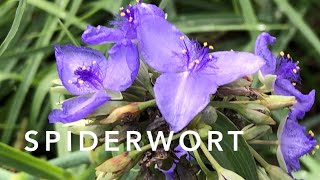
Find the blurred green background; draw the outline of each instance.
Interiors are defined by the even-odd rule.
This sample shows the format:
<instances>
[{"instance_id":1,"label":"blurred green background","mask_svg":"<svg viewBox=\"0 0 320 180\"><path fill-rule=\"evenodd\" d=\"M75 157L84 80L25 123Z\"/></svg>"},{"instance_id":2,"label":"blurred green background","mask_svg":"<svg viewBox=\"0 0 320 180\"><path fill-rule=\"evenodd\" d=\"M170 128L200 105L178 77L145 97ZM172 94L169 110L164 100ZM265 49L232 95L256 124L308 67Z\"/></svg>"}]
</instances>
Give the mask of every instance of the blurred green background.
<instances>
[{"instance_id":1,"label":"blurred green background","mask_svg":"<svg viewBox=\"0 0 320 180\"><path fill-rule=\"evenodd\" d=\"M55 94L50 93L51 80L57 78L53 48L54 43L66 44L67 43L82 44L80 37L87 24L95 25L106 25L118 11L120 7L131 2L126 0L57 0L53 1L39 0L18 1L14 0L1 0L0 5L0 132L1 142L8 144L18 149L23 149L25 145L24 136L25 132L32 129L41 133L37 137L42 143L41 134L46 130L61 130L61 126L48 124L47 116L51 109L60 98ZM253 52L255 39L260 32L267 31L277 38L277 42L272 48L277 55L281 50L289 53L295 61L300 61L302 83L297 85L302 92L306 93L313 89L320 92L320 38L320 1L314 0L297 0L293 1L283 0L168 0L148 1L143 1L159 5L163 8L168 15L168 19L192 38L202 42L206 41L214 46L216 50L241 50ZM316 135L320 133L320 94L318 92L315 105L302 122L308 129L313 129ZM301 171L298 175L307 179L319 177L316 170L320 168L319 151L315 156L303 158L306 171ZM62 154L64 150L58 148L50 153L44 153L44 147L40 146L38 151L34 152L35 156L44 157L48 159L54 158ZM105 50L107 45L100 48Z\"/></svg>"}]
</instances>

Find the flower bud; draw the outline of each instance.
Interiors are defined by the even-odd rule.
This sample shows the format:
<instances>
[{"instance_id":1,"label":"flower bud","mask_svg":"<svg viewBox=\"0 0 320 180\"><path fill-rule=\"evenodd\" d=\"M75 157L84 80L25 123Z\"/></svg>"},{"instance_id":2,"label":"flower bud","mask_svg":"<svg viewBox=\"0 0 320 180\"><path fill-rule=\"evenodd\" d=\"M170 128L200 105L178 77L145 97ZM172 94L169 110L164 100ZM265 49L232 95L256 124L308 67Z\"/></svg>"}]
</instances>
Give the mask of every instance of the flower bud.
<instances>
[{"instance_id":1,"label":"flower bud","mask_svg":"<svg viewBox=\"0 0 320 180\"><path fill-rule=\"evenodd\" d=\"M274 87L274 84L277 77L276 75L270 75L270 74L263 76L261 72L260 70L258 73L258 77L261 83L262 83L262 87L259 88L265 91L265 92L269 92L273 91Z\"/></svg>"},{"instance_id":2,"label":"flower bud","mask_svg":"<svg viewBox=\"0 0 320 180\"><path fill-rule=\"evenodd\" d=\"M99 137L103 135L105 131L104 127L100 125L98 125L90 124L94 122L94 121L85 119L87 120L82 119L82 120L77 121L70 123L64 124L63 126L67 127L69 131L74 134L79 135L81 131L89 131L93 132ZM84 135L84 137L92 139L91 138L93 137L91 136Z\"/></svg>"},{"instance_id":3,"label":"flower bud","mask_svg":"<svg viewBox=\"0 0 320 180\"><path fill-rule=\"evenodd\" d=\"M266 169L267 172L270 178L270 179L275 180L293 180L293 178L291 177L284 171L279 167L273 165L269 165Z\"/></svg>"},{"instance_id":4,"label":"flower bud","mask_svg":"<svg viewBox=\"0 0 320 180\"><path fill-rule=\"evenodd\" d=\"M277 123L269 116L270 112L266 107L258 104L247 104L249 105L241 106L242 108L237 109L236 111L256 124L264 124L273 125ZM269 115L266 115L267 114Z\"/></svg>"},{"instance_id":5,"label":"flower bud","mask_svg":"<svg viewBox=\"0 0 320 180\"><path fill-rule=\"evenodd\" d=\"M139 114L140 109L139 108L138 103L130 103L130 104L114 109L111 113L107 118L101 120L100 123L103 124L110 124L123 119L129 116L132 117L137 117Z\"/></svg>"},{"instance_id":6,"label":"flower bud","mask_svg":"<svg viewBox=\"0 0 320 180\"><path fill-rule=\"evenodd\" d=\"M219 180L244 180L244 178L243 178L239 175L234 172L227 169L225 169L223 168L222 170L218 172L218 174Z\"/></svg>"},{"instance_id":7,"label":"flower bud","mask_svg":"<svg viewBox=\"0 0 320 180\"><path fill-rule=\"evenodd\" d=\"M270 179L265 170L265 169L259 166L257 168L258 179L261 180L270 180Z\"/></svg>"},{"instance_id":8,"label":"flower bud","mask_svg":"<svg viewBox=\"0 0 320 180\"><path fill-rule=\"evenodd\" d=\"M271 95L261 100L260 99L261 104L265 106L269 109L271 110L278 109L294 105L297 102L294 96L285 96Z\"/></svg>"},{"instance_id":9,"label":"flower bud","mask_svg":"<svg viewBox=\"0 0 320 180\"><path fill-rule=\"evenodd\" d=\"M121 176L124 173L128 170L134 165L134 161L133 158L136 154L134 150L133 152L125 152L105 161L105 162L100 165L101 166L96 167L96 171L97 179L103 179L107 177L107 179L114 179Z\"/></svg>"},{"instance_id":10,"label":"flower bud","mask_svg":"<svg viewBox=\"0 0 320 180\"><path fill-rule=\"evenodd\" d=\"M198 131L199 136L200 134L201 139L206 140L208 136L208 131L212 130L212 127L211 126L206 124L202 122L203 123L199 123L197 127Z\"/></svg>"},{"instance_id":11,"label":"flower bud","mask_svg":"<svg viewBox=\"0 0 320 180\"><path fill-rule=\"evenodd\" d=\"M246 127L241 131L244 131L243 137L244 137L246 141L250 141L251 140L256 139L266 134L267 132L271 130L271 127L268 125L258 125L245 129Z\"/></svg>"}]
</instances>

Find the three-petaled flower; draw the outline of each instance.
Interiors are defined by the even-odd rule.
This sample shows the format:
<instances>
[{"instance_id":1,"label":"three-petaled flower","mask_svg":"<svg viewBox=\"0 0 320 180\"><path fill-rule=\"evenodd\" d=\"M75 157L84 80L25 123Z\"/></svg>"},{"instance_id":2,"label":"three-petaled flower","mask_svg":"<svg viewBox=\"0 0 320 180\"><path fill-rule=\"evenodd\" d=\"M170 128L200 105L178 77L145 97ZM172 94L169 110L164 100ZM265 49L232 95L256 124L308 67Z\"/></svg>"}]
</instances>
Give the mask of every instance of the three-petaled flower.
<instances>
[{"instance_id":1,"label":"three-petaled flower","mask_svg":"<svg viewBox=\"0 0 320 180\"><path fill-rule=\"evenodd\" d=\"M133 81L131 78L124 78L122 75L125 70L115 73L115 70L128 66L126 59L133 57L125 57L127 53L137 55L138 53L136 48L132 48L129 44L124 44L123 46L117 47L119 52L124 52L116 55L111 53L109 56L109 60L107 62L104 55L98 51L85 47L78 47L71 45L62 46L58 45L55 46L55 55L56 57L58 74L64 86L70 93L78 96L62 103L62 110L56 109L51 112L49 116L49 121L52 123L59 122L66 123L75 121L84 118L92 112L98 107L110 99L110 98L106 92L106 89L117 91L122 91L129 87ZM139 67L133 67L125 73L135 73Z\"/></svg>"},{"instance_id":2,"label":"three-petaled flower","mask_svg":"<svg viewBox=\"0 0 320 180\"><path fill-rule=\"evenodd\" d=\"M163 74L157 78L154 88L157 104L162 114L170 126L171 130L176 132L181 130L202 110L206 107L210 100L210 95L215 93L218 87L231 82L239 78L256 72L264 64L264 60L257 56L250 53L242 52L226 51L220 52L208 53L212 47L205 44L202 48L196 41L192 41L175 27L164 19L157 16L148 16L141 18L140 24L137 28L137 33L140 53L147 64Z\"/></svg>"}]
</instances>

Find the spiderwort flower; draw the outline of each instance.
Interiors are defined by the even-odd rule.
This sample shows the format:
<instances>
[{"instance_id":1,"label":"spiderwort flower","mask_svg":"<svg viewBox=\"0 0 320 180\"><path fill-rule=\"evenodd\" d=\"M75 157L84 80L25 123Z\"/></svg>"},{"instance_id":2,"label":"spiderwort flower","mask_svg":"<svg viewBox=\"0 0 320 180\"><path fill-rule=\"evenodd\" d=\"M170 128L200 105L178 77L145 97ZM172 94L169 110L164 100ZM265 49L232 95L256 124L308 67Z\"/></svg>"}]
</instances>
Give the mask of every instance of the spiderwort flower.
<instances>
[{"instance_id":1,"label":"spiderwort flower","mask_svg":"<svg viewBox=\"0 0 320 180\"><path fill-rule=\"evenodd\" d=\"M288 118L284 122L283 121L279 127L278 133L279 143L277 156L283 169L290 173L293 171L299 170L300 168L299 158L304 155L311 152L313 153L316 151L312 151L316 148L319 149L319 145L317 145L317 142L312 131L309 131L309 134L305 134L306 130L304 126L299 125L297 121L294 113L290 113Z\"/></svg>"},{"instance_id":2,"label":"spiderwort flower","mask_svg":"<svg viewBox=\"0 0 320 180\"><path fill-rule=\"evenodd\" d=\"M130 49L137 49L136 45L136 40L137 36L136 33L136 29L139 24L140 18L144 16L158 16L164 18L164 13L161 9L156 6L151 4L147 4L137 1L137 3L133 6L130 5L125 8L120 8L120 12L116 19L110 23L115 28L111 28L99 25L100 26L95 27L88 25L82 36L82 40L86 43L92 45L107 43L115 43L115 45L110 49L108 53L114 54L114 56L121 56L124 52L119 50L129 44L130 44ZM138 54L131 54L129 53L125 55L128 57L127 62L130 66L128 67L134 67L139 66L139 58ZM122 74L123 77L128 78L134 79L137 74L128 73L126 74ZM118 72L118 69L115 69L114 72ZM128 70L123 72L129 72ZM122 66L117 66L120 68Z\"/></svg>"},{"instance_id":3,"label":"spiderwort flower","mask_svg":"<svg viewBox=\"0 0 320 180\"><path fill-rule=\"evenodd\" d=\"M106 92L106 89L117 91L123 91L131 85L133 81L133 79L122 76L124 74L135 74L138 70L138 66L127 64L127 59L132 57L127 57L126 54L130 54L137 55L138 53L136 49L129 43L122 46L117 46L112 48L124 53L118 54L110 53L108 62L104 55L98 51L85 47L78 47L71 45L62 46L58 45L55 46L55 54L57 62L57 66L58 74L64 86L70 93L78 96L62 103L62 110L56 109L51 112L48 118L51 123L59 122L66 123L72 122L84 118L92 112L98 107L110 99L110 98Z\"/></svg>"},{"instance_id":4,"label":"spiderwort flower","mask_svg":"<svg viewBox=\"0 0 320 180\"><path fill-rule=\"evenodd\" d=\"M274 85L274 93L277 95L294 96L298 102L291 108L296 110L292 111L295 115L298 119L302 119L306 113L310 110L314 102L315 94L315 90L312 90L309 94L305 95L303 94L295 88L296 83L300 83L300 77L299 73L301 68L298 66L298 62L294 62L292 58L289 54L285 55L284 52L280 52L280 57L276 58L273 54L268 48L268 45L272 45L277 40L266 32L260 34L257 38L255 46L255 54L261 56L265 60L266 64L261 68L261 72L263 76L270 74L277 75Z\"/></svg>"},{"instance_id":5,"label":"spiderwort flower","mask_svg":"<svg viewBox=\"0 0 320 180\"><path fill-rule=\"evenodd\" d=\"M162 114L170 126L171 130L176 132L182 129L202 110L206 107L210 100L210 95L215 93L218 87L231 82L239 78L256 72L265 63L261 58L250 53L229 51L209 53L209 50L214 48L205 43L203 48L195 41L190 40L174 26L162 18L155 16L146 16L141 19L140 25L137 29L137 33L140 53L147 64L163 74L156 80L155 89L156 102Z\"/></svg>"}]
</instances>

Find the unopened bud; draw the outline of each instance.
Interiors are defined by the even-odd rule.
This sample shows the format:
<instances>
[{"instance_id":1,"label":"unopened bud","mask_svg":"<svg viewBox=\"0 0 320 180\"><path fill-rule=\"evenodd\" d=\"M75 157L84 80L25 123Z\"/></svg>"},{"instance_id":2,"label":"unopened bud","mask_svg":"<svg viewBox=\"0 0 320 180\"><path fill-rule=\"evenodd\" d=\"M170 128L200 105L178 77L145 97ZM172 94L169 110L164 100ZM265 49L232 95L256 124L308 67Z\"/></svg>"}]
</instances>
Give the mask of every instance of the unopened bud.
<instances>
[{"instance_id":1,"label":"unopened bud","mask_svg":"<svg viewBox=\"0 0 320 180\"><path fill-rule=\"evenodd\" d=\"M224 169L218 172L218 174L219 180L244 180L244 178L243 178L239 175L234 172L227 169L222 168Z\"/></svg>"},{"instance_id":2,"label":"unopened bud","mask_svg":"<svg viewBox=\"0 0 320 180\"><path fill-rule=\"evenodd\" d=\"M132 154L132 152L125 152L109 159L96 168L96 174L98 178L96 179L102 179L106 178L107 175L108 179L114 179L119 177L126 172L134 165L134 161L133 159L136 154Z\"/></svg>"},{"instance_id":3,"label":"unopened bud","mask_svg":"<svg viewBox=\"0 0 320 180\"><path fill-rule=\"evenodd\" d=\"M139 114L140 109L139 108L138 103L130 103L130 104L114 109L111 113L107 118L101 120L100 123L103 124L108 124L113 123L117 121L121 120L129 116L132 117L137 117Z\"/></svg>"},{"instance_id":4,"label":"unopened bud","mask_svg":"<svg viewBox=\"0 0 320 180\"><path fill-rule=\"evenodd\" d=\"M258 125L251 127L247 129L245 129L246 127L241 131L244 131L243 137L244 137L246 141L250 141L251 140L256 139L264 135L269 131L271 130L271 127L268 125Z\"/></svg>"},{"instance_id":5,"label":"unopened bud","mask_svg":"<svg viewBox=\"0 0 320 180\"><path fill-rule=\"evenodd\" d=\"M270 179L265 170L265 169L259 166L257 168L258 179L261 180L270 180Z\"/></svg>"},{"instance_id":6,"label":"unopened bud","mask_svg":"<svg viewBox=\"0 0 320 180\"><path fill-rule=\"evenodd\" d=\"M294 96L285 96L271 95L267 97L260 101L262 105L266 106L268 109L273 110L282 108L294 105L297 102Z\"/></svg>"},{"instance_id":7,"label":"unopened bud","mask_svg":"<svg viewBox=\"0 0 320 180\"><path fill-rule=\"evenodd\" d=\"M264 113L270 114L270 112L266 107L256 104L249 104L245 106L244 107L237 110L239 113L256 124L264 124L273 125L277 123L269 116Z\"/></svg>"},{"instance_id":8,"label":"unopened bud","mask_svg":"<svg viewBox=\"0 0 320 180\"><path fill-rule=\"evenodd\" d=\"M270 166L266 167L266 170L270 178L270 179L275 180L292 180L294 179L290 176L284 171L279 167L272 165L268 165Z\"/></svg>"},{"instance_id":9,"label":"unopened bud","mask_svg":"<svg viewBox=\"0 0 320 180\"><path fill-rule=\"evenodd\" d=\"M199 136L200 134L201 139L206 140L208 136L208 131L211 131L212 129L212 127L211 126L206 124L202 122L203 123L199 123L197 127L198 131Z\"/></svg>"},{"instance_id":10,"label":"unopened bud","mask_svg":"<svg viewBox=\"0 0 320 180\"><path fill-rule=\"evenodd\" d=\"M95 122L91 120L83 120L85 119L77 121L70 123L65 124L62 126L68 127L68 131L69 130L74 134L79 135L81 131L88 131L93 132L99 137L103 135L105 131L104 127L100 125L95 125L91 123ZM84 135L84 137L91 139L92 139L92 136L90 136Z\"/></svg>"}]
</instances>

